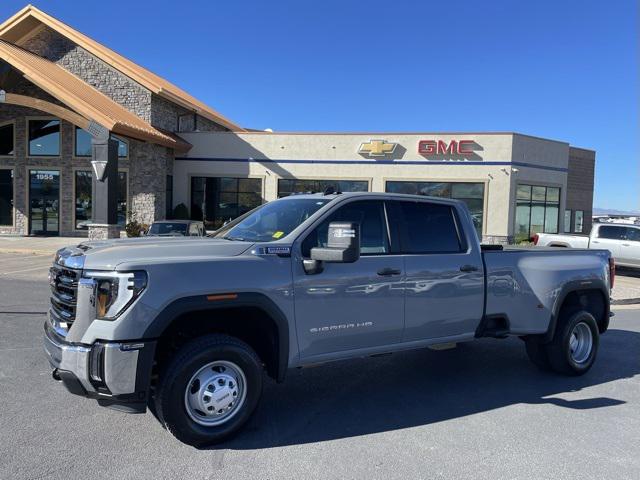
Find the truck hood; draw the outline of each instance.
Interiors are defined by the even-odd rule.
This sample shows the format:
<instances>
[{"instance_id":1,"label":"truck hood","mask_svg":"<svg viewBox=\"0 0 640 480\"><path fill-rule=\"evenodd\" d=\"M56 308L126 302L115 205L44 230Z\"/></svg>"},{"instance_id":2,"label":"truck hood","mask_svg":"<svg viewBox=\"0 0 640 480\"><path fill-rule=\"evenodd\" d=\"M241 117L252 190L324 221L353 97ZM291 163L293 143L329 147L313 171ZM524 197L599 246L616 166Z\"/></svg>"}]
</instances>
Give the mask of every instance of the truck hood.
<instances>
[{"instance_id":1,"label":"truck hood","mask_svg":"<svg viewBox=\"0 0 640 480\"><path fill-rule=\"evenodd\" d=\"M83 259L80 263L84 269L113 270L125 264L142 265L190 260L195 261L209 259L216 257L230 257L240 255L252 246L253 243L200 237L145 237L141 238L121 239L81 242L77 247L68 247L58 252L56 258Z\"/></svg>"}]
</instances>

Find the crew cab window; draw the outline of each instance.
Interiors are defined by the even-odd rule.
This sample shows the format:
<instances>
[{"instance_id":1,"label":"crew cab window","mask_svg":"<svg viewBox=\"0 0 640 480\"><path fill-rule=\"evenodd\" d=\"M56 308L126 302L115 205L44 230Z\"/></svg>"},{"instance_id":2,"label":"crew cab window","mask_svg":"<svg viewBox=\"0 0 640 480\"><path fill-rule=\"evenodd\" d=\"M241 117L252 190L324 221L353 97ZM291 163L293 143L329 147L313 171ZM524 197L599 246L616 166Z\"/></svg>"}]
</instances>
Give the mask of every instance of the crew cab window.
<instances>
[{"instance_id":1,"label":"crew cab window","mask_svg":"<svg viewBox=\"0 0 640 480\"><path fill-rule=\"evenodd\" d=\"M302 253L304 257L309 258L311 249L315 247L327 247L328 227L330 222L345 221L360 223L361 245L361 255L373 255L386 254L390 251L383 204L381 201L356 201L343 206L334 212L309 234L302 243Z\"/></svg>"},{"instance_id":2,"label":"crew cab window","mask_svg":"<svg viewBox=\"0 0 640 480\"><path fill-rule=\"evenodd\" d=\"M447 253L456 253L463 250L461 240L459 235L454 212L450 206L423 202L399 202L402 218L400 228L402 232L401 247L403 253L412 254Z\"/></svg>"},{"instance_id":3,"label":"crew cab window","mask_svg":"<svg viewBox=\"0 0 640 480\"><path fill-rule=\"evenodd\" d=\"M627 239L631 241L635 241L640 242L640 229L636 228L632 228L628 227L627 230Z\"/></svg>"},{"instance_id":4,"label":"crew cab window","mask_svg":"<svg viewBox=\"0 0 640 480\"><path fill-rule=\"evenodd\" d=\"M627 227L609 226L600 226L598 233L598 238L621 240L626 239L626 233Z\"/></svg>"}]
</instances>

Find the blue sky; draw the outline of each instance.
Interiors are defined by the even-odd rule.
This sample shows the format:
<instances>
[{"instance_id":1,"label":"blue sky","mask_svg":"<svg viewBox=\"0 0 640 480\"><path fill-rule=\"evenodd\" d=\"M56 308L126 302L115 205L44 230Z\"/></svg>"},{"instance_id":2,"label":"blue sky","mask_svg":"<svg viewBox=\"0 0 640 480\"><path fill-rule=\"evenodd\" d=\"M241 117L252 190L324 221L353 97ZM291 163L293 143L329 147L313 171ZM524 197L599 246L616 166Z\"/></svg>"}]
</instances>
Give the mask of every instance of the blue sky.
<instances>
[{"instance_id":1,"label":"blue sky","mask_svg":"<svg viewBox=\"0 0 640 480\"><path fill-rule=\"evenodd\" d=\"M589 1L566 0L525 2L510 0L384 1L213 1L37 1L33 4L176 84L245 127L281 130L337 131L514 131L561 140L597 151L595 207L640 211L640 185L637 2L631 0ZM0 17L5 18L24 6L25 1L3 0L0 6Z\"/></svg>"}]
</instances>

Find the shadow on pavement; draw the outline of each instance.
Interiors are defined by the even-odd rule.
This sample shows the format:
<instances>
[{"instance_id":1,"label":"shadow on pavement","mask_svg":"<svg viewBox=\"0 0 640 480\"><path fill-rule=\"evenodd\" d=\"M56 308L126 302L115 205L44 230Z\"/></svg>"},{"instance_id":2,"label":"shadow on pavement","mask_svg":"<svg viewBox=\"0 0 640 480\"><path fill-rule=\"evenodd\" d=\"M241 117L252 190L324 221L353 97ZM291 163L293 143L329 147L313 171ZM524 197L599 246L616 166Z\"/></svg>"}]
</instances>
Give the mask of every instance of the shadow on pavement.
<instances>
[{"instance_id":1,"label":"shadow on pavement","mask_svg":"<svg viewBox=\"0 0 640 480\"><path fill-rule=\"evenodd\" d=\"M616 275L633 278L640 278L640 268L634 268L636 269L626 267L616 266Z\"/></svg>"},{"instance_id":2,"label":"shadow on pavement","mask_svg":"<svg viewBox=\"0 0 640 480\"><path fill-rule=\"evenodd\" d=\"M567 399L554 396L638 375L640 371L640 333L613 329L603 335L597 360L592 370L582 377L567 377L539 371L527 360L523 342L514 338L507 340L482 340L459 345L456 349L445 351L420 350L395 354L390 356L339 362L315 368L291 371L284 385L277 385L270 381L266 383L262 401L252 420L238 436L216 448L255 449L318 442L421 426L518 404L548 404L555 407L579 410L613 407L625 403L619 399L604 397Z\"/></svg>"}]
</instances>

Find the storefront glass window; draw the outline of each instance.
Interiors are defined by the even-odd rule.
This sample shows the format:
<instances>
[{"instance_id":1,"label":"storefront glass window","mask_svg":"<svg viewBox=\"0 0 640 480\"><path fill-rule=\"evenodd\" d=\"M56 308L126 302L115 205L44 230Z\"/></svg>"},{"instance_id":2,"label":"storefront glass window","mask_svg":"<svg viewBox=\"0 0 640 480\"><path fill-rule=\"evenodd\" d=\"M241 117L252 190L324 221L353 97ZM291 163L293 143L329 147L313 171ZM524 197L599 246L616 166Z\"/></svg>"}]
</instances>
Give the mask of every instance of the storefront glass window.
<instances>
[{"instance_id":1,"label":"storefront glass window","mask_svg":"<svg viewBox=\"0 0 640 480\"><path fill-rule=\"evenodd\" d=\"M278 179L278 198L285 197L295 193L322 193L329 187L333 187L336 192L364 192L368 191L368 181L340 180L329 180L289 179Z\"/></svg>"},{"instance_id":2,"label":"storefront glass window","mask_svg":"<svg viewBox=\"0 0 640 480\"><path fill-rule=\"evenodd\" d=\"M75 171L75 228L79 230L87 229L88 225L92 222L92 171ZM117 217L118 225L123 226L126 224L127 212L127 172L123 171L118 171Z\"/></svg>"},{"instance_id":3,"label":"storefront glass window","mask_svg":"<svg viewBox=\"0 0 640 480\"><path fill-rule=\"evenodd\" d=\"M91 157L91 135L86 131L76 126L75 133L75 146L74 155L77 157ZM126 158L128 155L128 143L113 134L111 137L118 141L118 158Z\"/></svg>"},{"instance_id":4,"label":"storefront glass window","mask_svg":"<svg viewBox=\"0 0 640 480\"><path fill-rule=\"evenodd\" d=\"M456 182L422 182L400 181L386 181L386 192L431 196L456 199L464 202L469 210L478 234L481 238L482 234L484 205L484 183Z\"/></svg>"},{"instance_id":5,"label":"storefront glass window","mask_svg":"<svg viewBox=\"0 0 640 480\"><path fill-rule=\"evenodd\" d=\"M75 171L75 228L81 230L87 229L88 224L91 223L92 205L92 171Z\"/></svg>"},{"instance_id":6,"label":"storefront glass window","mask_svg":"<svg viewBox=\"0 0 640 480\"><path fill-rule=\"evenodd\" d=\"M173 216L173 175L166 175L166 194L165 198L166 206L166 210L165 214L167 219L171 219Z\"/></svg>"},{"instance_id":7,"label":"storefront glass window","mask_svg":"<svg viewBox=\"0 0 640 480\"><path fill-rule=\"evenodd\" d=\"M28 120L28 126L29 156L60 156L60 121L56 119L48 119L46 120Z\"/></svg>"},{"instance_id":8,"label":"storefront glass window","mask_svg":"<svg viewBox=\"0 0 640 480\"><path fill-rule=\"evenodd\" d=\"M123 226L127 223L127 205L128 191L127 172L123 171L118 171L118 185L117 208L117 219L118 225Z\"/></svg>"},{"instance_id":9,"label":"storefront glass window","mask_svg":"<svg viewBox=\"0 0 640 480\"><path fill-rule=\"evenodd\" d=\"M575 219L574 232L577 233L582 233L583 231L584 211L579 210L575 210Z\"/></svg>"},{"instance_id":10,"label":"storefront glass window","mask_svg":"<svg viewBox=\"0 0 640 480\"><path fill-rule=\"evenodd\" d=\"M12 123L0 126L0 156L9 156L13 155L14 151L14 126Z\"/></svg>"},{"instance_id":11,"label":"storefront glass window","mask_svg":"<svg viewBox=\"0 0 640 480\"><path fill-rule=\"evenodd\" d=\"M518 185L516 196L516 209L515 238L516 242L527 241L537 233L558 233L559 211L560 189L556 187L535 186L527 185Z\"/></svg>"},{"instance_id":12,"label":"storefront glass window","mask_svg":"<svg viewBox=\"0 0 640 480\"><path fill-rule=\"evenodd\" d=\"M571 210L565 210L564 215L564 232L567 233L571 232Z\"/></svg>"},{"instance_id":13,"label":"storefront glass window","mask_svg":"<svg viewBox=\"0 0 640 480\"><path fill-rule=\"evenodd\" d=\"M14 188L13 181L14 179L13 174L13 170L5 169L0 170L0 225L13 225L13 196Z\"/></svg>"},{"instance_id":14,"label":"storefront glass window","mask_svg":"<svg viewBox=\"0 0 640 480\"><path fill-rule=\"evenodd\" d=\"M262 194L262 180L255 178L209 177L191 177L191 220L203 220L207 229L217 230L226 222L235 218L249 211L263 203Z\"/></svg>"}]
</instances>

